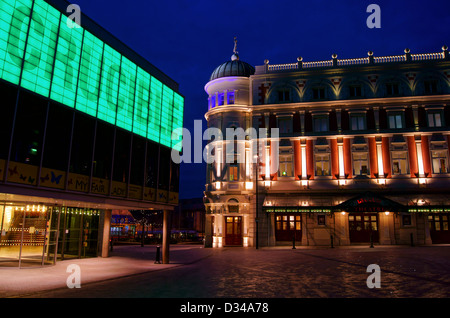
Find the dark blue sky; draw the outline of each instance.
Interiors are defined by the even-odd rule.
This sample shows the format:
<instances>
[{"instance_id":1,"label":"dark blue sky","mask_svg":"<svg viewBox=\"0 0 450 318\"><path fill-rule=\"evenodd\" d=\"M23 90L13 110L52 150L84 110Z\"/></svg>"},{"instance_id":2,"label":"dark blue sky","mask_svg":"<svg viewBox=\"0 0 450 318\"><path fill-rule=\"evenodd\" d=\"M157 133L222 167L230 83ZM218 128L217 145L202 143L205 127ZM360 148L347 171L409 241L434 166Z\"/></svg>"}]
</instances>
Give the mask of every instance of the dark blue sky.
<instances>
[{"instance_id":1,"label":"dark blue sky","mask_svg":"<svg viewBox=\"0 0 450 318\"><path fill-rule=\"evenodd\" d=\"M138 0L121 1L109 0L72 0L71 2L80 5L81 11L180 84L180 93L185 96L185 127L193 132L194 120L203 119L203 128L207 127L203 116L207 109L207 98L204 87L215 67L231 58L233 47L233 37L238 37L238 50L241 59L253 65L262 65L266 58L271 64L294 63L299 55L306 61L330 60L333 53L338 54L338 58L349 58L366 57L369 50L374 51L374 56L401 55L405 48L410 48L411 53L440 52L443 44L450 46L450 3L446 0L413 1L399 0L392 1L366 0L339 1L323 0L302 1L298 0L257 1L241 0L232 1L214 0L202 1L190 0L168 1ZM205 183L205 164L194 163L181 165L180 198L202 197ZM366 19L371 14L366 12L367 6L372 3L378 4L381 9L381 29L368 29Z\"/></svg>"}]
</instances>

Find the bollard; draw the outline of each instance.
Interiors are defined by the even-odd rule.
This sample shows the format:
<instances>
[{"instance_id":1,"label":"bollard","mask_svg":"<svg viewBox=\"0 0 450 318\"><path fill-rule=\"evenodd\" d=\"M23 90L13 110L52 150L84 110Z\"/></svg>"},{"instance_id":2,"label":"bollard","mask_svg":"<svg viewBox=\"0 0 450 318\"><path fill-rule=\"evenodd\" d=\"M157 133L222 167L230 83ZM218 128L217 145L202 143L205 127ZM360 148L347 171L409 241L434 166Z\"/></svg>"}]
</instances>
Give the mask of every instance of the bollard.
<instances>
[{"instance_id":1,"label":"bollard","mask_svg":"<svg viewBox=\"0 0 450 318\"><path fill-rule=\"evenodd\" d=\"M413 233L410 233L410 238L411 246L413 247L414 246L413 237Z\"/></svg>"},{"instance_id":2,"label":"bollard","mask_svg":"<svg viewBox=\"0 0 450 318\"><path fill-rule=\"evenodd\" d=\"M161 264L160 257L160 246L157 246L156 249L156 257L155 264Z\"/></svg>"},{"instance_id":3,"label":"bollard","mask_svg":"<svg viewBox=\"0 0 450 318\"><path fill-rule=\"evenodd\" d=\"M334 248L333 241L333 237L334 236L330 235L331 247L332 248Z\"/></svg>"},{"instance_id":4,"label":"bollard","mask_svg":"<svg viewBox=\"0 0 450 318\"><path fill-rule=\"evenodd\" d=\"M374 248L373 241L372 233L370 233L370 248Z\"/></svg>"},{"instance_id":5,"label":"bollard","mask_svg":"<svg viewBox=\"0 0 450 318\"><path fill-rule=\"evenodd\" d=\"M293 245L292 249L296 249L295 244L295 234L293 234Z\"/></svg>"}]
</instances>

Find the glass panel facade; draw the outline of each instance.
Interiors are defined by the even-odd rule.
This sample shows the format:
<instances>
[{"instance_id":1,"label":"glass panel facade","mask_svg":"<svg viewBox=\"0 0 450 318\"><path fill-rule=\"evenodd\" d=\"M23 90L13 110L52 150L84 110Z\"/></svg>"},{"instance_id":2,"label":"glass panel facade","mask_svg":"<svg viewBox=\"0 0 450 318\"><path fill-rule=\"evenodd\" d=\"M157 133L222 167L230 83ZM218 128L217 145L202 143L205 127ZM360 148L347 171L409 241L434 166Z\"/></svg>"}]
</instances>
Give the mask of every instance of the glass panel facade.
<instances>
[{"instance_id":1,"label":"glass panel facade","mask_svg":"<svg viewBox=\"0 0 450 318\"><path fill-rule=\"evenodd\" d=\"M58 259L63 259L89 257L94 257L98 256L99 228L99 222L100 210L48 206L37 204L22 204L18 205L2 203L0 207L1 234L0 241L0 266L14 266L25 267L52 264Z\"/></svg>"},{"instance_id":2,"label":"glass panel facade","mask_svg":"<svg viewBox=\"0 0 450 318\"><path fill-rule=\"evenodd\" d=\"M12 1L0 0L0 78L60 103L128 130L144 136L144 126L149 127L145 136L168 147L174 147L181 150L180 137L175 141L171 140L172 130L182 127L183 121L182 116L184 105L184 98L168 86L150 75L147 71L138 68L136 64L83 28L71 28L67 26L67 17L42 0L22 0ZM140 119L135 131L133 123L135 117ZM150 94L150 106L147 102Z\"/></svg>"}]
</instances>

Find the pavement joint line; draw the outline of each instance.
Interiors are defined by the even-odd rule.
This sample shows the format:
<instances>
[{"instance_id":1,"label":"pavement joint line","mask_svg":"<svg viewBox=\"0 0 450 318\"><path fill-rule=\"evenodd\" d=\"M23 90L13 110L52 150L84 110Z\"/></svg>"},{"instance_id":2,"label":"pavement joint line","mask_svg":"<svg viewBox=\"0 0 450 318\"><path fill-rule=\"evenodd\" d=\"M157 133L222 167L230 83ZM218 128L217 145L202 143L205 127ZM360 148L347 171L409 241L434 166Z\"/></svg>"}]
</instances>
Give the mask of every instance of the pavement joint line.
<instances>
[{"instance_id":1,"label":"pavement joint line","mask_svg":"<svg viewBox=\"0 0 450 318\"><path fill-rule=\"evenodd\" d=\"M424 280L432 282L450 286L450 282L442 281L430 278L418 276L419 275L412 275L410 274L383 269L382 271L396 275L399 275L417 279ZM367 268L367 266L361 264L349 262L343 260L335 259L317 255L313 255L303 252L297 252L297 253L309 256L327 260L346 264L360 267Z\"/></svg>"},{"instance_id":2,"label":"pavement joint line","mask_svg":"<svg viewBox=\"0 0 450 318\"><path fill-rule=\"evenodd\" d=\"M176 268L185 265L192 265L212 256L213 255L208 255L195 260L189 262L183 263L179 263L159 264L162 265L168 265L167 267L144 271L138 273L128 274L97 280L89 281L82 284L83 286L96 284L111 281L118 280L131 277L135 277L141 275L149 274L150 273L164 271ZM16 294L14 295L4 296L4 298L18 298L29 297L37 295L41 295L46 293L55 291L68 289L68 287L55 287L57 288L46 289L33 292Z\"/></svg>"}]
</instances>

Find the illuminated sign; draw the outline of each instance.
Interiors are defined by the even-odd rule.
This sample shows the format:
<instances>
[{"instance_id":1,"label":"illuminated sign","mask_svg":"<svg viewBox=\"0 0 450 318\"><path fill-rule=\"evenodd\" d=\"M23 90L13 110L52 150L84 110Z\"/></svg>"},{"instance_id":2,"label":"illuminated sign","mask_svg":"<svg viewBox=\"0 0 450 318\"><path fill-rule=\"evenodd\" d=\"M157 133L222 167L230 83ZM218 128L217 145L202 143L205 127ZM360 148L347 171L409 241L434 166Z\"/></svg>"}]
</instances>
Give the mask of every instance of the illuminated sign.
<instances>
[{"instance_id":1,"label":"illuminated sign","mask_svg":"<svg viewBox=\"0 0 450 318\"><path fill-rule=\"evenodd\" d=\"M184 101L183 97L85 29L68 27L66 16L42 0L0 0L0 78L87 114L164 145L180 151L182 135L178 135L172 140L172 131L178 128L182 128Z\"/></svg>"}]
</instances>

